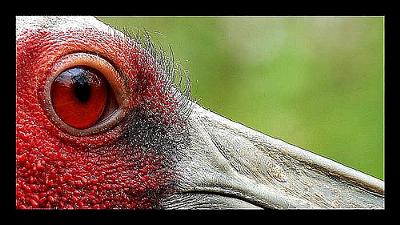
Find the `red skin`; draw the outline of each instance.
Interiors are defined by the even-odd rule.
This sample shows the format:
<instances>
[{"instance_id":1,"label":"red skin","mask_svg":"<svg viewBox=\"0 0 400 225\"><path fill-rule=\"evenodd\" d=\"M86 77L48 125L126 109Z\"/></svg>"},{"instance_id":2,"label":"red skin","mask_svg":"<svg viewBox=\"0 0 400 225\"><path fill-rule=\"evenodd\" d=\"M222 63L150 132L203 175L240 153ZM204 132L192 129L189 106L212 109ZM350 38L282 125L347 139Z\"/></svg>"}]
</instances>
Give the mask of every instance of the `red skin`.
<instances>
[{"instance_id":1,"label":"red skin","mask_svg":"<svg viewBox=\"0 0 400 225\"><path fill-rule=\"evenodd\" d=\"M162 120L167 123L174 120L170 113L174 111L174 105L169 96L160 92L161 82L157 82L157 71L151 66L155 63L143 50L138 48L133 41L114 35L103 33L93 29L73 30L65 32L52 32L43 30L27 31L17 38L17 78L16 129L16 162L17 166L16 177L16 207L20 209L31 208L150 208L155 207L160 196L150 195L145 193L164 193L172 191L169 183L173 175L171 171L163 167L164 156L158 155L151 151L143 152L137 149L132 149L129 145L122 147L115 142L127 126L122 122L105 132L82 137L77 137L69 134L60 129L51 121L43 106L44 91L44 85L54 63L64 55L77 52L86 52L97 53L112 62L119 71L125 74L125 83L132 92L130 99L130 108L134 108L147 98L151 102L148 106L150 110L159 112L166 117ZM136 94L138 79L146 79L148 86L140 95ZM98 154L96 150L107 148L103 154Z\"/></svg>"}]
</instances>

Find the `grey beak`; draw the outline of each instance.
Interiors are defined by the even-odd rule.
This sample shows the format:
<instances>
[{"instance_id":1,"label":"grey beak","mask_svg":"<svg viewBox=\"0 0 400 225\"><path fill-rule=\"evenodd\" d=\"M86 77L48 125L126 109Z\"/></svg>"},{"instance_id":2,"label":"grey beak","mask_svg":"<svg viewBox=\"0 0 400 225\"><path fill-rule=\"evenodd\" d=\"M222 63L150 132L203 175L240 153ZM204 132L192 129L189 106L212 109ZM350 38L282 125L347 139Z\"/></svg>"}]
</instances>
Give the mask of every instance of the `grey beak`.
<instances>
[{"instance_id":1,"label":"grey beak","mask_svg":"<svg viewBox=\"0 0 400 225\"><path fill-rule=\"evenodd\" d=\"M192 113L189 119L191 147L182 152L183 157L178 164L178 169L180 176L178 187L180 193L172 196L163 204L168 208L276 208L280 209L309 208L372 208L377 209L384 208L384 182L375 178L277 139L273 138L217 115L194 104Z\"/></svg>"}]
</instances>

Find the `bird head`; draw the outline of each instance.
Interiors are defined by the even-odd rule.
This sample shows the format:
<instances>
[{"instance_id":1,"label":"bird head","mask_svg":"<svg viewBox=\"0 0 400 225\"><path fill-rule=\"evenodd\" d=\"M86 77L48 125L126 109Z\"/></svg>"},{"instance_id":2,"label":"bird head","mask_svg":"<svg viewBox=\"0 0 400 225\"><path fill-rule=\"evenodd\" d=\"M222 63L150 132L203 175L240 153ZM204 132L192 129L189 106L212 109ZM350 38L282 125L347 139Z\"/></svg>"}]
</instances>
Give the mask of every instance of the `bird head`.
<instances>
[{"instance_id":1,"label":"bird head","mask_svg":"<svg viewBox=\"0 0 400 225\"><path fill-rule=\"evenodd\" d=\"M340 164L238 124L201 107L189 99L188 88L182 91L175 85L174 80L187 78L173 59L154 46L146 34L135 36L118 31L92 17L16 17L16 82L16 207L21 209L28 208L332 208L382 208L384 200L382 181Z\"/></svg>"}]
</instances>

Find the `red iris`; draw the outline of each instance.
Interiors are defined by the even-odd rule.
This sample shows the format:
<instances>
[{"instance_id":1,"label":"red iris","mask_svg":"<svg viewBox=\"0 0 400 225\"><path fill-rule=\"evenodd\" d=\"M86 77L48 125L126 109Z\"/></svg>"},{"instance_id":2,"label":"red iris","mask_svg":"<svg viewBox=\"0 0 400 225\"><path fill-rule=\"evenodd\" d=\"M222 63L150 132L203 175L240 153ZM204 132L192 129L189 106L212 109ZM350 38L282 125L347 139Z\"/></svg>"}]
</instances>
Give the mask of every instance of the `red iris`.
<instances>
[{"instance_id":1,"label":"red iris","mask_svg":"<svg viewBox=\"0 0 400 225\"><path fill-rule=\"evenodd\" d=\"M79 66L80 67L69 68L58 75L53 82L51 88L51 96L53 108L62 121L72 127L79 129L85 129L90 127L97 123L102 115L107 103L109 94L108 82L106 80L99 71L89 67Z\"/></svg>"}]
</instances>

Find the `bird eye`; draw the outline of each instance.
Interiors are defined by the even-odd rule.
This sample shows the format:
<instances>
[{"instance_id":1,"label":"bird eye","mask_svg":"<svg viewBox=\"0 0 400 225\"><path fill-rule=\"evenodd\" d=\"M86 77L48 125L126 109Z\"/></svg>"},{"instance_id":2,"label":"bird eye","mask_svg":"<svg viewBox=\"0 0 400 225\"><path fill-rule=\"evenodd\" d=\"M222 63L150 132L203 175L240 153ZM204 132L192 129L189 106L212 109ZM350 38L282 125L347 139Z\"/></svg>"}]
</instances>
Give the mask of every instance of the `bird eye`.
<instances>
[{"instance_id":1,"label":"bird eye","mask_svg":"<svg viewBox=\"0 0 400 225\"><path fill-rule=\"evenodd\" d=\"M45 92L46 99L45 104L49 110L52 121L56 123L59 127L72 134L80 136L103 131L111 126L116 124L123 115L123 106L126 106L127 96L122 80L115 68L106 60L98 56L85 53L76 53L65 56L55 64L52 74L46 83Z\"/></svg>"},{"instance_id":2,"label":"bird eye","mask_svg":"<svg viewBox=\"0 0 400 225\"><path fill-rule=\"evenodd\" d=\"M107 82L100 72L92 68L86 67L75 67L66 70L56 77L51 87L51 98L53 107L58 116L67 124L78 129L85 129L91 127L99 120L102 115L106 105L111 97L109 94L109 86Z\"/></svg>"}]
</instances>

